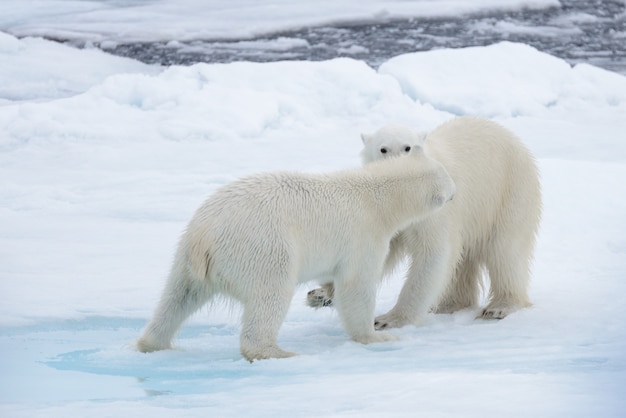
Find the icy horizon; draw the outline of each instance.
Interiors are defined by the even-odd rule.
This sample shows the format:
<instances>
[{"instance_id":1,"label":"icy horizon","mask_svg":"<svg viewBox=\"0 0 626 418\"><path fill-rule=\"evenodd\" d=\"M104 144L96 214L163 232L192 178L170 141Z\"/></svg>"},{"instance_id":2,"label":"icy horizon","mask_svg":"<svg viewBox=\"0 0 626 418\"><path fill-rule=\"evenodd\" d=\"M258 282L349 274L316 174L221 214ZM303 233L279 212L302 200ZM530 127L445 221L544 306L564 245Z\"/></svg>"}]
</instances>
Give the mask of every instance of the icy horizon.
<instances>
[{"instance_id":1,"label":"icy horizon","mask_svg":"<svg viewBox=\"0 0 626 418\"><path fill-rule=\"evenodd\" d=\"M54 39L96 42L108 47L120 42L142 42L245 39L261 35L306 27L345 23L360 23L419 17L437 17L497 10L534 9L561 6L557 0L421 0L408 2L400 0L335 1L327 0L312 2L304 0L282 0L270 2L214 0L208 2L200 0L181 0L173 4L165 0L156 0L137 2L130 0L112 2L100 0L69 2L62 0L43 0L35 1L5 0L0 5L0 30L19 37L34 36Z\"/></svg>"}]
</instances>

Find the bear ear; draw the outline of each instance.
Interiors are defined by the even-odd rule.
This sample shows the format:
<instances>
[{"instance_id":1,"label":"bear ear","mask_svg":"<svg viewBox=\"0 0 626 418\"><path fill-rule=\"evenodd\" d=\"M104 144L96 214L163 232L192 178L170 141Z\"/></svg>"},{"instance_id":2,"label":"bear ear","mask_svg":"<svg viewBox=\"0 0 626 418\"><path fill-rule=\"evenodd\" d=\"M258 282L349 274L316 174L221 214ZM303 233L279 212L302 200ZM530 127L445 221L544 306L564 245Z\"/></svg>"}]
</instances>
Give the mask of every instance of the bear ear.
<instances>
[{"instance_id":1,"label":"bear ear","mask_svg":"<svg viewBox=\"0 0 626 418\"><path fill-rule=\"evenodd\" d=\"M370 143L371 142L373 138L373 134L361 133L361 138L363 143L366 144Z\"/></svg>"},{"instance_id":2,"label":"bear ear","mask_svg":"<svg viewBox=\"0 0 626 418\"><path fill-rule=\"evenodd\" d=\"M423 148L421 144L416 144L418 145L414 145L411 147L409 155L421 155L424 153Z\"/></svg>"},{"instance_id":3,"label":"bear ear","mask_svg":"<svg viewBox=\"0 0 626 418\"><path fill-rule=\"evenodd\" d=\"M427 136L428 133L424 131L419 131L421 132L415 132L414 137L415 140L417 145L423 146L426 140Z\"/></svg>"}]
</instances>

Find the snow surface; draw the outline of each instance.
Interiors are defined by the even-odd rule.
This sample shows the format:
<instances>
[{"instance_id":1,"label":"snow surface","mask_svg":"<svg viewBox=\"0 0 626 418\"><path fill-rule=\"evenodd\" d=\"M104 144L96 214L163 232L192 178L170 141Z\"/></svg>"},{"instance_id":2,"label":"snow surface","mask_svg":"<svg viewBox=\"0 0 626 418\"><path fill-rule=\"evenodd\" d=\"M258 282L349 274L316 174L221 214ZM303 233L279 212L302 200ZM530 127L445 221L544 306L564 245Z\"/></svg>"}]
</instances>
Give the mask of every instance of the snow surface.
<instances>
[{"instance_id":1,"label":"snow surface","mask_svg":"<svg viewBox=\"0 0 626 418\"><path fill-rule=\"evenodd\" d=\"M626 408L623 386L626 381L626 199L626 77L584 64L573 66L522 44L502 43L485 47L415 53L392 58L377 71L351 58L319 62L240 63L160 68L90 50L79 50L36 38L19 39L0 32L0 417L216 416L329 417L482 417L487 414L510 417L622 417ZM493 118L518 134L538 157L542 175L544 213L530 292L534 305L499 321L475 320L477 309L446 315L430 315L425 325L394 330L400 341L365 346L349 341L332 309L311 310L304 305L305 295L315 284L300 287L279 337L281 347L302 354L294 358L247 363L238 352L240 307L221 303L203 310L184 326L173 350L145 355L131 348L156 305L179 236L194 210L217 187L252 172L283 169L319 172L359 165L360 133L393 121L428 130L457 115L475 115ZM393 305L403 281L401 271L381 284L376 313L383 313ZM29 16L48 19L52 2L22 2L38 6ZM82 10L128 2L65 2ZM148 11L167 2L142 2Z\"/></svg>"}]
</instances>

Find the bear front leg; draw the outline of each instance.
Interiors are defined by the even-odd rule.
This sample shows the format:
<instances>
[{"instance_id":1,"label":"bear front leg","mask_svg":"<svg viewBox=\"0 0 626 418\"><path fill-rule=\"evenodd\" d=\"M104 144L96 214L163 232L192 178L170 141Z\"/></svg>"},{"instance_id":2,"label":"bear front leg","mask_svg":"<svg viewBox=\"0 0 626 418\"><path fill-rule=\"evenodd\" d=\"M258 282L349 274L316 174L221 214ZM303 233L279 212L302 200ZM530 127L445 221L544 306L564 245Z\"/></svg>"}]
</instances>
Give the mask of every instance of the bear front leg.
<instances>
[{"instance_id":1,"label":"bear front leg","mask_svg":"<svg viewBox=\"0 0 626 418\"><path fill-rule=\"evenodd\" d=\"M341 280L335 281L334 290L334 303L345 330L353 340L364 344L396 340L398 338L392 334L376 332L374 325L374 316L376 289L376 282L377 278L372 278L365 274L356 275L357 278L349 281Z\"/></svg>"},{"instance_id":2,"label":"bear front leg","mask_svg":"<svg viewBox=\"0 0 626 418\"><path fill-rule=\"evenodd\" d=\"M426 233L422 231L415 237L416 241L411 243L411 264L405 281L395 306L388 312L375 318L374 326L378 330L393 328L399 328L410 324L417 325L437 302L446 287L449 280L450 249L446 235L443 231L434 231L433 238L429 240ZM429 245L424 245L425 241Z\"/></svg>"},{"instance_id":3,"label":"bear front leg","mask_svg":"<svg viewBox=\"0 0 626 418\"><path fill-rule=\"evenodd\" d=\"M406 239L403 232L399 232L390 242L387 257L384 266L384 274L390 274L395 268L406 256ZM330 307L334 306L333 300L334 298L334 283L327 283L318 288L312 290L307 293L307 298L306 302L308 306L316 309L324 307Z\"/></svg>"},{"instance_id":4,"label":"bear front leg","mask_svg":"<svg viewBox=\"0 0 626 418\"><path fill-rule=\"evenodd\" d=\"M273 358L284 358L297 355L295 353L282 350L277 343L278 333L286 315L295 289L295 284L285 284L292 282L288 279L279 283L277 287L267 286L255 289L254 293L245 299L242 321L242 328L240 338L240 350L243 356L249 361ZM272 281L263 281L263 283L275 283Z\"/></svg>"},{"instance_id":5,"label":"bear front leg","mask_svg":"<svg viewBox=\"0 0 626 418\"><path fill-rule=\"evenodd\" d=\"M456 273L451 276L449 283L438 303L432 310L433 313L442 314L449 314L464 309L470 309L475 308L478 304L480 290L481 270L481 265L478 259L466 250L462 257L461 261L457 264Z\"/></svg>"}]
</instances>

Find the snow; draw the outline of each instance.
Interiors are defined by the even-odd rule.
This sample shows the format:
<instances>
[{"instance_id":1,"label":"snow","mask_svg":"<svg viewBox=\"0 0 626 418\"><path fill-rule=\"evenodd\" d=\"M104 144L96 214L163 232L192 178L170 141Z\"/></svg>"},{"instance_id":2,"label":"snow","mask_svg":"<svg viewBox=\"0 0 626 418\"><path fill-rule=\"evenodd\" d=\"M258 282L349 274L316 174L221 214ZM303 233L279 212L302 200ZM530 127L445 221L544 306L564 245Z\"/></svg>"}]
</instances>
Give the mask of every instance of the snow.
<instances>
[{"instance_id":1,"label":"snow","mask_svg":"<svg viewBox=\"0 0 626 418\"><path fill-rule=\"evenodd\" d=\"M621 196L626 178L626 77L585 64L572 66L525 45L506 42L484 47L414 53L392 58L376 71L360 61L346 58L322 62L240 63L162 68L112 56L93 49L78 50L35 37L19 38L0 32L0 371L0 417L134 416L377 417L387 416L476 417L488 414L511 417L621 417L626 407L622 386L626 378L626 217L626 198ZM300 287L279 336L279 345L302 355L293 358L247 363L238 352L240 306L218 303L201 311L184 325L176 342L177 349L145 355L131 348L155 307L180 233L198 205L217 187L248 173L281 169L321 172L359 165L360 133L374 130L387 122L403 123L424 131L458 115L476 115L494 119L517 133L538 157L542 178L544 211L530 292L534 305L497 322L476 320L477 309L446 315L430 315L423 326L393 330L399 341L365 346L349 341L332 309L310 310L303 300L315 283ZM88 13L97 21L89 29L105 38L120 28L102 23L112 15L150 37L157 26L140 22L151 13L159 19L168 2L9 2L18 7L0 15L13 28L43 26L44 20L77 34ZM381 284L376 313L383 313L393 305L402 284L402 270ZM192 1L182 1L171 29L197 30ZM214 13L242 17L240 28L246 25L241 2L216 2ZM364 2L364 15L344 6L356 19L403 2ZM281 16L264 21L260 12L258 22L282 28ZM272 3L309 11L303 1ZM329 20L340 16L330 3L323 3ZM529 4L511 1L510 8Z\"/></svg>"}]
</instances>

